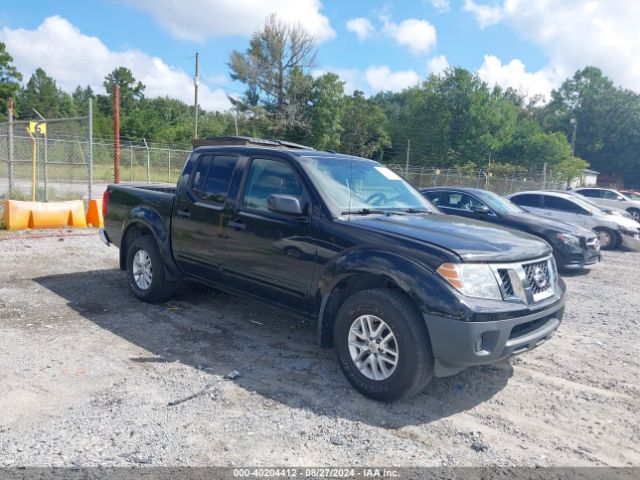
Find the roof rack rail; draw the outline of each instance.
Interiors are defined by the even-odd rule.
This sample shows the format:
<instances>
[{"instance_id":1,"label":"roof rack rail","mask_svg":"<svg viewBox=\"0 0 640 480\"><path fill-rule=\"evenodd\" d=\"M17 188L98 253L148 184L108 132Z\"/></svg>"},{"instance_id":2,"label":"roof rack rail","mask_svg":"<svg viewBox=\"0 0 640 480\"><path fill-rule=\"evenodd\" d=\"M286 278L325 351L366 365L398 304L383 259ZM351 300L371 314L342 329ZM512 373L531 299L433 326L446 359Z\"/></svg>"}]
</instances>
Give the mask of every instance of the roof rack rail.
<instances>
[{"instance_id":1,"label":"roof rack rail","mask_svg":"<svg viewBox=\"0 0 640 480\"><path fill-rule=\"evenodd\" d=\"M219 137L210 137L202 139L192 139L192 145L194 148L202 146L256 146L277 147L281 147L293 149L315 150L311 147L284 140L275 140L263 139L245 136L221 136Z\"/></svg>"}]
</instances>

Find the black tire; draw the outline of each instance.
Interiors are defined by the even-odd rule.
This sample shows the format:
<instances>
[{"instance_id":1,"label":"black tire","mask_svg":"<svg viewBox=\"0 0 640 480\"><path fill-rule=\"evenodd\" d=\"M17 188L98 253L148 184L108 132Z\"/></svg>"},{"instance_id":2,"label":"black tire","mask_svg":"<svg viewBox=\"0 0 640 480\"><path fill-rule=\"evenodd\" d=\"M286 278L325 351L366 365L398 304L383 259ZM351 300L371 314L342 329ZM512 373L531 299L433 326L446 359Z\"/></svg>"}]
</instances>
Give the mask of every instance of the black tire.
<instances>
[{"instance_id":1,"label":"black tire","mask_svg":"<svg viewBox=\"0 0 640 480\"><path fill-rule=\"evenodd\" d=\"M635 208L629 208L627 211L634 219L635 220L640 223L640 210Z\"/></svg>"},{"instance_id":2,"label":"black tire","mask_svg":"<svg viewBox=\"0 0 640 480\"><path fill-rule=\"evenodd\" d=\"M126 266L127 277L129 286L135 297L144 302L151 303L158 303L163 302L169 299L173 293L175 286L175 282L170 282L165 279L165 272L161 256L155 240L152 236L147 235L136 237L129 246L127 253ZM146 252L151 262L151 282L147 288L142 288L135 280L133 262L138 251Z\"/></svg>"},{"instance_id":3,"label":"black tire","mask_svg":"<svg viewBox=\"0 0 640 480\"><path fill-rule=\"evenodd\" d=\"M390 289L372 289L358 292L346 300L338 311L334 326L334 346L341 369L354 388L367 397L381 401L393 401L411 397L421 392L433 377L434 361L426 325L413 304L404 294ZM359 370L352 358L349 348L349 332L352 325L361 315L373 315L384 321L395 336L398 354L395 370L385 380L374 380L369 378Z\"/></svg>"},{"instance_id":4,"label":"black tire","mask_svg":"<svg viewBox=\"0 0 640 480\"><path fill-rule=\"evenodd\" d=\"M601 244L601 248L604 250L613 250L618 246L619 240L617 233L608 228L602 227L596 227L593 231L597 234ZM604 240L608 238L608 241Z\"/></svg>"}]
</instances>

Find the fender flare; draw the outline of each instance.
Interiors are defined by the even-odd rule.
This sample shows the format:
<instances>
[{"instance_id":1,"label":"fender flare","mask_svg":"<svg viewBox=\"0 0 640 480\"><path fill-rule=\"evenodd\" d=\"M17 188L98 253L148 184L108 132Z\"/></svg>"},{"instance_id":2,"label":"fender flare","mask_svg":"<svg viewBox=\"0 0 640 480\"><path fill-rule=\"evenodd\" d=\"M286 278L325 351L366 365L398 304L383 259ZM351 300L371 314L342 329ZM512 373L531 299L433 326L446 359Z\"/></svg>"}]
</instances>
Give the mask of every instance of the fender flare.
<instances>
[{"instance_id":1,"label":"fender flare","mask_svg":"<svg viewBox=\"0 0 640 480\"><path fill-rule=\"evenodd\" d=\"M126 263L127 249L122 247L126 241L128 232L137 225L141 225L150 231L158 246L168 280L178 280L182 275L173 258L171 251L171 240L169 231L163 220L161 215L154 209L147 206L137 206L129 211L123 223L121 238L120 259L120 266L122 270L126 269Z\"/></svg>"},{"instance_id":2,"label":"fender flare","mask_svg":"<svg viewBox=\"0 0 640 480\"><path fill-rule=\"evenodd\" d=\"M363 275L371 275L392 284L406 294L412 301L420 314L435 313L452 317L459 315L459 303L456 297L432 268L421 264L409 257L398 253L366 248L346 251L327 264L319 281L316 297L318 303L317 312L317 331L319 344L324 347L332 346L333 315L337 312L336 305L331 305L331 300L342 282L354 276Z\"/></svg>"}]
</instances>

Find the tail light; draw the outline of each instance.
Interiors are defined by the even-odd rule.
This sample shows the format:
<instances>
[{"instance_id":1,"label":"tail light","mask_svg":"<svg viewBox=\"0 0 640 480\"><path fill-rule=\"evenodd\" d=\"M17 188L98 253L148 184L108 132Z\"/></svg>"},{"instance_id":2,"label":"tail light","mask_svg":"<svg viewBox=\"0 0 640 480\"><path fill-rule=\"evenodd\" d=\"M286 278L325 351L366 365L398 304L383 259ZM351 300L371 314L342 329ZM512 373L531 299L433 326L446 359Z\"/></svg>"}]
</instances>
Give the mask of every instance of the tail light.
<instances>
[{"instance_id":1,"label":"tail light","mask_svg":"<svg viewBox=\"0 0 640 480\"><path fill-rule=\"evenodd\" d=\"M106 189L103 194L102 201L102 212L103 218L106 218L107 214L107 210L109 197L109 193Z\"/></svg>"}]
</instances>

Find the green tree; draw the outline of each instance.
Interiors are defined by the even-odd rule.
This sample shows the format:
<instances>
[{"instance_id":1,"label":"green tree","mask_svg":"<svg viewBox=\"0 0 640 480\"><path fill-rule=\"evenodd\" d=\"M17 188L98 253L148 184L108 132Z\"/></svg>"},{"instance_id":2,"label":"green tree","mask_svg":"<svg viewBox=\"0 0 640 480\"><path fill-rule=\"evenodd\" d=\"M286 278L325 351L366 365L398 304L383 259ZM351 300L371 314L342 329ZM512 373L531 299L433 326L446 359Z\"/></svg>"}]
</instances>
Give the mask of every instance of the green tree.
<instances>
[{"instance_id":1,"label":"green tree","mask_svg":"<svg viewBox=\"0 0 640 480\"><path fill-rule=\"evenodd\" d=\"M2 42L0 42L0 119L6 118L5 112L8 106L8 99L16 94L20 86L19 82L22 80L22 75L12 63L14 58L6 51L6 45Z\"/></svg>"},{"instance_id":2,"label":"green tree","mask_svg":"<svg viewBox=\"0 0 640 480\"><path fill-rule=\"evenodd\" d=\"M61 116L61 113L67 113L70 108L70 104L64 93L58 88L54 79L48 76L42 68L38 68L31 76L25 88L18 91L16 103L17 109L22 118L32 118L37 115L33 112L34 108L46 118L55 118Z\"/></svg>"},{"instance_id":3,"label":"green tree","mask_svg":"<svg viewBox=\"0 0 640 480\"><path fill-rule=\"evenodd\" d=\"M106 76L103 85L108 95L112 97L115 84L120 85L120 108L123 114L133 110L144 97L144 91L146 87L140 81L136 80L131 71L125 67L118 67ZM107 113L112 114L112 102L111 100L104 105L109 107Z\"/></svg>"},{"instance_id":4,"label":"green tree","mask_svg":"<svg viewBox=\"0 0 640 480\"><path fill-rule=\"evenodd\" d=\"M572 78L566 80L559 89L552 91L552 101L536 113L546 129L561 132L570 140L573 133L573 125L570 119L575 119L576 132L575 151L576 156L585 159L597 170L607 173L625 174L626 180L635 185L640 185L640 94L618 87L596 67L587 67L576 72Z\"/></svg>"},{"instance_id":5,"label":"green tree","mask_svg":"<svg viewBox=\"0 0 640 480\"><path fill-rule=\"evenodd\" d=\"M231 78L245 84L247 88L243 98L239 100L231 100L241 111L263 109L272 122L274 134L281 135L286 131L300 126L295 121L301 117L294 111L298 104L291 99L290 93L297 91L300 86L295 84L315 64L316 52L316 42L314 37L306 32L301 26L293 26L285 24L272 15L263 28L252 36L249 47L244 54L235 50L231 53L229 65Z\"/></svg>"},{"instance_id":6,"label":"green tree","mask_svg":"<svg viewBox=\"0 0 640 480\"><path fill-rule=\"evenodd\" d=\"M311 132L310 136L311 144L317 149L339 149L341 142L342 124L345 104L344 95L344 84L335 73L326 73L314 79L311 93L310 124Z\"/></svg>"},{"instance_id":7,"label":"green tree","mask_svg":"<svg viewBox=\"0 0 640 480\"><path fill-rule=\"evenodd\" d=\"M372 101L365 98L363 91L355 91L353 95L345 97L345 102L343 120L343 129L340 143L342 151L349 154L370 158L377 154L381 156L385 148L390 145L390 140L386 129L387 119L381 108Z\"/></svg>"}]
</instances>

